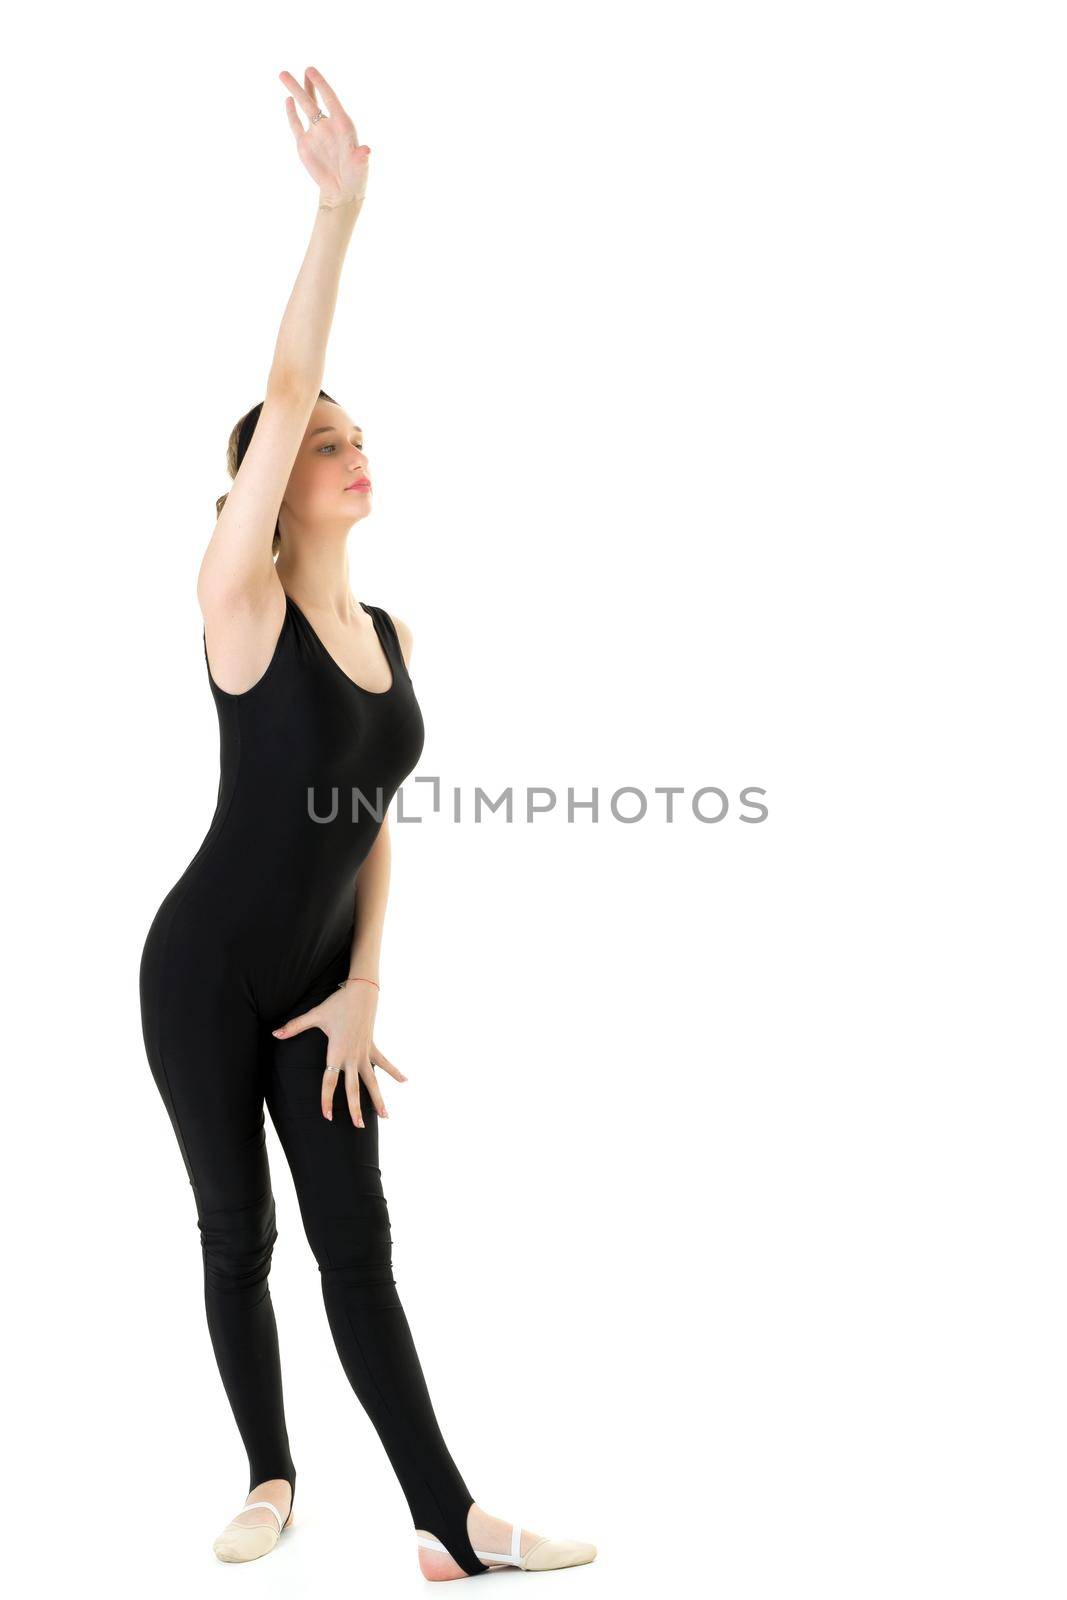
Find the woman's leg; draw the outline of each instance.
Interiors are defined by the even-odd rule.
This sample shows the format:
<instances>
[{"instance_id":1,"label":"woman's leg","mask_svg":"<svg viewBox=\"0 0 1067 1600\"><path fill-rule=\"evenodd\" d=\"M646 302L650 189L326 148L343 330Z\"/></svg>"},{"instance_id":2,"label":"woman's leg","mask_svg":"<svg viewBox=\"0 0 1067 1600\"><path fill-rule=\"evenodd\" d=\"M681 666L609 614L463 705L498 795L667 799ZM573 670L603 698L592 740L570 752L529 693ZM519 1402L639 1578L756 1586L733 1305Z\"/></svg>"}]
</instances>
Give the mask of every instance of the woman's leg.
<instances>
[{"instance_id":1,"label":"woman's leg","mask_svg":"<svg viewBox=\"0 0 1067 1600\"><path fill-rule=\"evenodd\" d=\"M193 1192L202 1247L207 1323L220 1375L248 1457L251 1490L273 1479L284 1479L295 1494L295 1474L285 1422L277 1329L267 1280L277 1232L265 1141L261 1052L257 1016L235 986L232 997L221 994L218 980L176 986L173 955L164 975L156 941L150 939L141 964L141 1004L145 1043L151 1071L172 1123Z\"/></svg>"},{"instance_id":2,"label":"woman's leg","mask_svg":"<svg viewBox=\"0 0 1067 1600\"><path fill-rule=\"evenodd\" d=\"M444 1442L392 1272L390 1223L378 1162L378 1118L366 1087L359 1083L364 1128L353 1125L341 1081L332 1123L321 1114L321 1088L327 1041L320 1029L310 1029L287 1040L267 1043L273 1063L266 1092L268 1107L293 1174L304 1226L318 1265L329 1324L345 1373L376 1429L407 1499L414 1525L438 1538L465 1573L472 1575L490 1570L475 1554L467 1532L467 1514L473 1500Z\"/></svg>"}]
</instances>

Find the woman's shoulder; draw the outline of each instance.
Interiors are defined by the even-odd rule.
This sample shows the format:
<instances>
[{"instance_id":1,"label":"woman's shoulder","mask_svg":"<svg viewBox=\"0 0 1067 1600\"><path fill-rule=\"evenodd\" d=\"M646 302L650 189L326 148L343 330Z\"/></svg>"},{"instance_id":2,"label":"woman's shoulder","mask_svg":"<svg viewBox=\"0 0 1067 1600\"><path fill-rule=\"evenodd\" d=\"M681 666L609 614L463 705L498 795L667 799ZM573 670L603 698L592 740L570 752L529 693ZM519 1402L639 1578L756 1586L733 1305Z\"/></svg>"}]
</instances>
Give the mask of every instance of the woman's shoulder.
<instances>
[{"instance_id":1,"label":"woman's shoulder","mask_svg":"<svg viewBox=\"0 0 1067 1600\"><path fill-rule=\"evenodd\" d=\"M410 660L413 644L413 632L407 623L383 607L382 612L387 616L395 631L406 666L410 664Z\"/></svg>"}]
</instances>

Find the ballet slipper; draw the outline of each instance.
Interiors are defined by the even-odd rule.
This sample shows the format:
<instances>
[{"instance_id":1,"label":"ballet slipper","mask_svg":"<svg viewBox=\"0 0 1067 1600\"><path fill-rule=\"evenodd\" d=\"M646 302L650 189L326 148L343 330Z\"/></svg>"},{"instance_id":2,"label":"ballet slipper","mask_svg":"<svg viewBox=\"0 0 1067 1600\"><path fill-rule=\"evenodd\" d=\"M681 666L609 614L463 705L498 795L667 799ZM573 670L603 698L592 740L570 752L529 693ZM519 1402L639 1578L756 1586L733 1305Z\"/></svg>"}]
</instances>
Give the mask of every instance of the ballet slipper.
<instances>
[{"instance_id":1,"label":"ballet slipper","mask_svg":"<svg viewBox=\"0 0 1067 1600\"><path fill-rule=\"evenodd\" d=\"M543 1538L531 1547L518 1563L524 1571L540 1571L553 1570L591 1562L597 1553L595 1544L580 1541Z\"/></svg>"},{"instance_id":2,"label":"ballet slipper","mask_svg":"<svg viewBox=\"0 0 1067 1600\"><path fill-rule=\"evenodd\" d=\"M520 1555L522 1528L512 1525L510 1552L506 1553L484 1551L473 1547L477 1558L488 1566L514 1566L524 1571L539 1571L554 1570L591 1562L597 1553L595 1544L570 1540L557 1540L544 1537L531 1546L524 1556ZM417 1535L418 1546L449 1554L446 1547L435 1538Z\"/></svg>"},{"instance_id":3,"label":"ballet slipper","mask_svg":"<svg viewBox=\"0 0 1067 1600\"><path fill-rule=\"evenodd\" d=\"M256 1559L270 1552L278 1542L282 1531L292 1519L292 1507L284 1521L281 1513L272 1502L264 1500L245 1505L239 1515L254 1508L260 1507L271 1510L277 1522L277 1527L272 1523L249 1525L231 1521L214 1542L213 1551L219 1559L226 1562L244 1562Z\"/></svg>"}]
</instances>

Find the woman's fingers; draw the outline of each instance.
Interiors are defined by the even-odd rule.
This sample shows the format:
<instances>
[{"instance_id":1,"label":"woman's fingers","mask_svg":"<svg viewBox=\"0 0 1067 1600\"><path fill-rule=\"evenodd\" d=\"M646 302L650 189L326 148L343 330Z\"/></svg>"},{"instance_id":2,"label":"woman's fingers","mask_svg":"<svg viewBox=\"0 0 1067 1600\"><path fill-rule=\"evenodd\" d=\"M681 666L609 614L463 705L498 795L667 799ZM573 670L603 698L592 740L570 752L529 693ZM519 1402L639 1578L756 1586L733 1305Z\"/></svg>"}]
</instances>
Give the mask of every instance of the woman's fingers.
<instances>
[{"instance_id":1,"label":"woman's fingers","mask_svg":"<svg viewBox=\"0 0 1067 1600\"><path fill-rule=\"evenodd\" d=\"M333 1104L338 1081L338 1075L343 1072L343 1062L330 1064L328 1051L327 1066L322 1080L321 1103L322 1111L327 1120L333 1120ZM359 1128L363 1126L362 1118L359 1108L358 1097L353 1111L351 1082L355 1079L358 1088L358 1074L349 1071L344 1073L344 1077L350 1110L353 1114L353 1120Z\"/></svg>"},{"instance_id":2,"label":"woman's fingers","mask_svg":"<svg viewBox=\"0 0 1067 1600\"><path fill-rule=\"evenodd\" d=\"M310 97L314 107L314 115L318 116L324 109L320 104L316 96L316 87L309 72L306 70L304 80L305 91Z\"/></svg>"},{"instance_id":3,"label":"woman's fingers","mask_svg":"<svg viewBox=\"0 0 1067 1600\"><path fill-rule=\"evenodd\" d=\"M318 1025L317 1019L319 1008L315 1007L308 1012L291 1019L279 1027L272 1030L273 1036L277 1038L288 1038L296 1035L311 1027Z\"/></svg>"},{"instance_id":4,"label":"woman's fingers","mask_svg":"<svg viewBox=\"0 0 1067 1600\"><path fill-rule=\"evenodd\" d=\"M322 1084L321 1104L323 1115L332 1122L333 1105L339 1072L343 1072L347 1100L352 1121L355 1126L361 1128L365 1126L362 1114L359 1089L360 1077L367 1085L378 1116L388 1117L388 1112L375 1076L373 1064L368 1060L364 1068L358 1070L354 1062L332 1064L328 1061Z\"/></svg>"},{"instance_id":5,"label":"woman's fingers","mask_svg":"<svg viewBox=\"0 0 1067 1600\"><path fill-rule=\"evenodd\" d=\"M367 1085L378 1116L389 1116L375 1075L373 1064L368 1059L360 1069L360 1074Z\"/></svg>"},{"instance_id":6,"label":"woman's fingers","mask_svg":"<svg viewBox=\"0 0 1067 1600\"><path fill-rule=\"evenodd\" d=\"M321 1109L325 1118L332 1121L332 1111L334 1095L337 1085L337 1068L327 1068L323 1076L321 1090Z\"/></svg>"},{"instance_id":7,"label":"woman's fingers","mask_svg":"<svg viewBox=\"0 0 1067 1600\"><path fill-rule=\"evenodd\" d=\"M359 1129L365 1126L361 1108L359 1089L360 1073L353 1062L332 1064L328 1062L323 1079L321 1103L324 1116L332 1121L333 1104L339 1070L343 1072L348 1107L353 1124ZM372 1097L379 1115L387 1115L382 1098L372 1075L367 1080L371 1087Z\"/></svg>"},{"instance_id":8,"label":"woman's fingers","mask_svg":"<svg viewBox=\"0 0 1067 1600\"><path fill-rule=\"evenodd\" d=\"M383 1068L399 1082L407 1081L406 1075L401 1072L375 1047L370 1054L373 1065Z\"/></svg>"},{"instance_id":9,"label":"woman's fingers","mask_svg":"<svg viewBox=\"0 0 1067 1600\"><path fill-rule=\"evenodd\" d=\"M285 101L285 107L289 123L294 136L299 140L303 135L305 130L296 111L292 96Z\"/></svg>"},{"instance_id":10,"label":"woman's fingers","mask_svg":"<svg viewBox=\"0 0 1067 1600\"><path fill-rule=\"evenodd\" d=\"M311 94L286 70L278 74L282 82L289 88L309 119L317 115L320 109Z\"/></svg>"},{"instance_id":11,"label":"woman's fingers","mask_svg":"<svg viewBox=\"0 0 1067 1600\"><path fill-rule=\"evenodd\" d=\"M349 1108L353 1123L360 1128L364 1127L359 1094L359 1075L353 1064L345 1071L345 1082Z\"/></svg>"},{"instance_id":12,"label":"woman's fingers","mask_svg":"<svg viewBox=\"0 0 1067 1600\"><path fill-rule=\"evenodd\" d=\"M325 79L314 67L308 67L306 75L321 96L327 111L330 115L337 117L346 117L347 115L337 96Z\"/></svg>"}]
</instances>

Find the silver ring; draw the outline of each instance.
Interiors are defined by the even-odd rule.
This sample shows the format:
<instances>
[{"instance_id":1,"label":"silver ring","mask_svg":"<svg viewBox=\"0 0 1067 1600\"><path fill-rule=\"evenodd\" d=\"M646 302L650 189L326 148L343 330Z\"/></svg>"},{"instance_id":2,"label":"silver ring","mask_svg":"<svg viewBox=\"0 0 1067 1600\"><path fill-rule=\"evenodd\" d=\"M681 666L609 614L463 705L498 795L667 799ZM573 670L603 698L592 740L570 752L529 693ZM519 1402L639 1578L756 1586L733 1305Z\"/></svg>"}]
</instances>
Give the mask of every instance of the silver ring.
<instances>
[{"instance_id":1,"label":"silver ring","mask_svg":"<svg viewBox=\"0 0 1067 1600\"><path fill-rule=\"evenodd\" d=\"M328 114L324 111L320 109L315 116L310 119L311 123L313 124Z\"/></svg>"},{"instance_id":2,"label":"silver ring","mask_svg":"<svg viewBox=\"0 0 1067 1600\"><path fill-rule=\"evenodd\" d=\"M344 1069L343 1065L338 1066L327 1066L325 1071L332 1072L343 1073Z\"/></svg>"}]
</instances>

